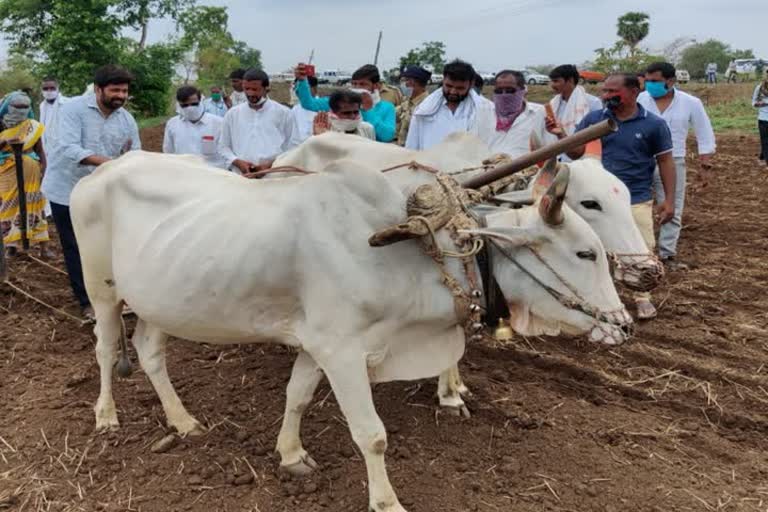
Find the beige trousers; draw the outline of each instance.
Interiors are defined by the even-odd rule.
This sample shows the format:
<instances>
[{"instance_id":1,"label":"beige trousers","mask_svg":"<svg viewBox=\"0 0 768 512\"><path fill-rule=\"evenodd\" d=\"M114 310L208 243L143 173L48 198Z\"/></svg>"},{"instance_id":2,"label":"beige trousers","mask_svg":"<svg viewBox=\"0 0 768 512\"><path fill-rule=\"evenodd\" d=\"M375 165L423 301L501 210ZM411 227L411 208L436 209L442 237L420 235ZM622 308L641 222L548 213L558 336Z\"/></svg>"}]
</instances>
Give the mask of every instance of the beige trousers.
<instances>
[{"instance_id":1,"label":"beige trousers","mask_svg":"<svg viewBox=\"0 0 768 512\"><path fill-rule=\"evenodd\" d=\"M635 204L631 206L633 217L650 252L654 252L655 246L654 224L653 217L653 201L651 200L646 202ZM651 296L650 292L639 292L635 293L635 300L641 299L650 300Z\"/></svg>"}]
</instances>

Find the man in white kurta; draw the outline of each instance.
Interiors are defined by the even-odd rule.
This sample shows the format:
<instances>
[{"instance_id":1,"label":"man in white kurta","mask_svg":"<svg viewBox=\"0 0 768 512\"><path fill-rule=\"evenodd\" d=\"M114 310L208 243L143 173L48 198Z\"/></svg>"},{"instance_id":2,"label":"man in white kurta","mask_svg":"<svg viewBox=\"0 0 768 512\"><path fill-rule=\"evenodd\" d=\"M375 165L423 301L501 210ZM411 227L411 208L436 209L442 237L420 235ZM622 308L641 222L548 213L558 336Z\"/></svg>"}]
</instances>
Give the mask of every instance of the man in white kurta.
<instances>
[{"instance_id":1,"label":"man in white kurta","mask_svg":"<svg viewBox=\"0 0 768 512\"><path fill-rule=\"evenodd\" d=\"M544 141L547 135L545 110L542 105L529 102L525 100L526 92L525 78L519 71L505 70L498 73L496 77L493 100L496 114L496 129L489 146L493 153L504 153L514 158L530 152L532 135L539 141Z\"/></svg>"},{"instance_id":2,"label":"man in white kurta","mask_svg":"<svg viewBox=\"0 0 768 512\"><path fill-rule=\"evenodd\" d=\"M245 73L243 85L248 101L229 110L224 117L222 133L219 145L219 151L228 167L235 172L251 177L250 174L270 167L277 156L291 148L297 139L297 126L295 118L288 108L268 98L269 78L263 71L252 69Z\"/></svg>"},{"instance_id":3,"label":"man in white kurta","mask_svg":"<svg viewBox=\"0 0 768 512\"><path fill-rule=\"evenodd\" d=\"M435 91L420 103L413 113L405 145L407 149L424 150L440 143L450 134L456 132L465 132L474 134L487 144L490 144L495 131L495 114L492 103L482 99L472 88L476 73L470 64L457 60L446 65L444 69L444 78L442 88Z\"/></svg>"},{"instance_id":4,"label":"man in white kurta","mask_svg":"<svg viewBox=\"0 0 768 512\"><path fill-rule=\"evenodd\" d=\"M183 86L177 90L177 101L179 105L180 114L167 122L165 129L163 144L163 152L171 154L192 154L202 156L210 166L226 169L227 165L219 152L218 145L221 133L223 121L220 117L204 112L201 102L201 95L199 90L191 86Z\"/></svg>"},{"instance_id":5,"label":"man in white kurta","mask_svg":"<svg viewBox=\"0 0 768 512\"><path fill-rule=\"evenodd\" d=\"M682 228L682 217L684 206L686 186L686 158L688 133L692 126L698 145L698 152L701 170L699 175L705 183L711 166L711 158L716 150L716 142L713 128L701 100L675 88L676 72L674 65L662 62L652 64L646 71L645 79L646 90L638 96L638 101L647 111L662 117L670 128L673 145L673 155L676 170L675 207L674 218L669 222L661 225L658 244L659 255L669 268L685 269L685 265L676 261L677 247ZM658 170L655 176L655 192L657 202L664 202L664 192Z\"/></svg>"},{"instance_id":6,"label":"man in white kurta","mask_svg":"<svg viewBox=\"0 0 768 512\"><path fill-rule=\"evenodd\" d=\"M57 119L62 106L68 99L60 93L58 83L56 79L52 77L46 77L42 82L41 87L42 95L44 99L39 105L40 121L45 128L42 138L44 150L49 154L56 143L57 137ZM48 201L46 200L44 211L46 217L51 217L52 212Z\"/></svg>"},{"instance_id":7,"label":"man in white kurta","mask_svg":"<svg viewBox=\"0 0 768 512\"><path fill-rule=\"evenodd\" d=\"M300 144L313 135L313 125L317 112L303 108L300 103L296 103L291 110L295 118L297 125L297 139L296 143ZM307 78L313 98L318 96L318 81L316 77L312 76Z\"/></svg>"}]
</instances>

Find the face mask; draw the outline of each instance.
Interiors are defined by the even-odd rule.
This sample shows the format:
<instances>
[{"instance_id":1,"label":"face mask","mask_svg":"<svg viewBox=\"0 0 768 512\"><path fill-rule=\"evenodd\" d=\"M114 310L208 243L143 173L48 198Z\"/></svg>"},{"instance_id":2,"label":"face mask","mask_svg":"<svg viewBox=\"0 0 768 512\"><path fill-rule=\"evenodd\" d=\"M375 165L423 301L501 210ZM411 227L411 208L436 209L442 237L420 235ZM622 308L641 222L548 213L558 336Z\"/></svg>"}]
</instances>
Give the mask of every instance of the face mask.
<instances>
[{"instance_id":1,"label":"face mask","mask_svg":"<svg viewBox=\"0 0 768 512\"><path fill-rule=\"evenodd\" d=\"M357 93L361 95L366 95L370 96L374 106L381 101L378 89L373 92L366 89L358 88L351 88L350 90Z\"/></svg>"},{"instance_id":2,"label":"face mask","mask_svg":"<svg viewBox=\"0 0 768 512\"><path fill-rule=\"evenodd\" d=\"M664 96L669 92L669 88L667 86L665 82L647 81L645 83L645 89L651 97L656 98L660 98Z\"/></svg>"},{"instance_id":3,"label":"face mask","mask_svg":"<svg viewBox=\"0 0 768 512\"><path fill-rule=\"evenodd\" d=\"M53 101L57 98L59 94L59 90L43 90L42 94L45 100L52 101Z\"/></svg>"},{"instance_id":4,"label":"face mask","mask_svg":"<svg viewBox=\"0 0 768 512\"><path fill-rule=\"evenodd\" d=\"M371 95L373 100L373 104L375 105L381 101L380 94L378 90L374 90L372 94Z\"/></svg>"},{"instance_id":5,"label":"face mask","mask_svg":"<svg viewBox=\"0 0 768 512\"><path fill-rule=\"evenodd\" d=\"M521 89L514 93L510 93L494 94L493 99L496 109L497 114L502 117L516 116L522 111L524 102L525 90Z\"/></svg>"},{"instance_id":6,"label":"face mask","mask_svg":"<svg viewBox=\"0 0 768 512\"><path fill-rule=\"evenodd\" d=\"M212 93L211 95L211 99L216 102L217 102L221 101L222 97L221 93Z\"/></svg>"},{"instance_id":7,"label":"face mask","mask_svg":"<svg viewBox=\"0 0 768 512\"><path fill-rule=\"evenodd\" d=\"M4 123L7 128L13 127L19 124L28 118L30 110L30 107L17 107L9 104L8 110L3 119Z\"/></svg>"},{"instance_id":8,"label":"face mask","mask_svg":"<svg viewBox=\"0 0 768 512\"><path fill-rule=\"evenodd\" d=\"M202 104L195 106L188 106L181 108L181 116L185 119L192 122L196 122L200 120L204 112L204 108Z\"/></svg>"},{"instance_id":9,"label":"face mask","mask_svg":"<svg viewBox=\"0 0 768 512\"><path fill-rule=\"evenodd\" d=\"M622 99L620 95L617 95L603 100L605 107L611 110L614 110L620 107L622 103Z\"/></svg>"},{"instance_id":10,"label":"face mask","mask_svg":"<svg viewBox=\"0 0 768 512\"><path fill-rule=\"evenodd\" d=\"M400 84L400 89L402 93L404 96L409 98L412 96L413 92L413 88L408 86L403 83L404 84Z\"/></svg>"},{"instance_id":11,"label":"face mask","mask_svg":"<svg viewBox=\"0 0 768 512\"><path fill-rule=\"evenodd\" d=\"M335 114L331 113L329 116L330 121L332 130L338 132L352 132L357 130L361 121L359 117L355 119L342 119L338 118Z\"/></svg>"},{"instance_id":12,"label":"face mask","mask_svg":"<svg viewBox=\"0 0 768 512\"><path fill-rule=\"evenodd\" d=\"M256 108L260 107L265 103L267 99L266 96L261 96L258 100L254 101L253 97L247 97L249 104L252 108Z\"/></svg>"}]
</instances>

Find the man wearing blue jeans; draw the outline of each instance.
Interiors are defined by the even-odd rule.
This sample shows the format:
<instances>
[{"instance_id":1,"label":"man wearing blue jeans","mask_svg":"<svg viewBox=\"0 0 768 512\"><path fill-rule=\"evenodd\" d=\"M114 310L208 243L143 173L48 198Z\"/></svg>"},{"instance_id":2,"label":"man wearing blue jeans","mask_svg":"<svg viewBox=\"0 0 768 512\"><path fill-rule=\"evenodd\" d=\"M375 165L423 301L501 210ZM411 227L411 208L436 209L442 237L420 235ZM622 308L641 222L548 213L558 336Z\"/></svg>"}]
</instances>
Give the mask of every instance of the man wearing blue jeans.
<instances>
[{"instance_id":1,"label":"man wearing blue jeans","mask_svg":"<svg viewBox=\"0 0 768 512\"><path fill-rule=\"evenodd\" d=\"M674 201L675 212L672 220L660 227L658 243L659 256L670 270L685 270L686 266L676 260L678 242L681 232L686 189L686 144L689 131L692 126L697 140L700 168L699 179L705 185L708 181L711 164L711 159L716 150L716 142L712 125L701 101L697 98L675 88L676 70L674 66L665 62L656 62L648 67L645 75L646 91L640 94L638 101L646 110L662 117L670 128L673 145L673 155L676 173L676 183ZM664 202L665 194L657 168L654 180L655 195L659 202Z\"/></svg>"},{"instance_id":2,"label":"man wearing blue jeans","mask_svg":"<svg viewBox=\"0 0 768 512\"><path fill-rule=\"evenodd\" d=\"M87 320L93 320L93 311L85 288L78 246L72 226L69 204L72 190L80 179L91 174L98 166L130 150L137 150L141 148L137 124L132 115L123 108L128 96L128 88L134 77L126 70L115 65L106 65L96 71L94 81L94 94L88 94L71 100L62 106L58 121L58 139L50 153L48 169L43 181L42 190L51 203L52 213L59 235L72 290L82 309L83 317Z\"/></svg>"}]
</instances>

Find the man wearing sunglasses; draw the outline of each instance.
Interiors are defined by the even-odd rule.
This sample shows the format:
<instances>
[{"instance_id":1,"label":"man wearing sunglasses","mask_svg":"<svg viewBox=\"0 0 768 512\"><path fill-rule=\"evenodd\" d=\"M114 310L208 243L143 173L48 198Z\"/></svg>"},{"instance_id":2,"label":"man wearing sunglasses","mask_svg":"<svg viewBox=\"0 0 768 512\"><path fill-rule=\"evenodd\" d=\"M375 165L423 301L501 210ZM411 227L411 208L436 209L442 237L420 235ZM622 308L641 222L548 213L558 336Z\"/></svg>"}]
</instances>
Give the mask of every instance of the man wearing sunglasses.
<instances>
[{"instance_id":1,"label":"man wearing sunglasses","mask_svg":"<svg viewBox=\"0 0 768 512\"><path fill-rule=\"evenodd\" d=\"M350 90L337 90L332 93L329 99L330 112L319 112L313 122L313 134L317 135L330 131L360 136L375 141L375 129L371 124L362 120L361 111L363 99L360 94Z\"/></svg>"},{"instance_id":2,"label":"man wearing sunglasses","mask_svg":"<svg viewBox=\"0 0 768 512\"><path fill-rule=\"evenodd\" d=\"M177 91L176 96L180 112L178 116L170 119L166 125L163 143L163 152L171 154L192 154L202 156L210 166L226 169L227 165L218 150L218 144L220 137L223 121L221 117L205 112L201 100L201 92L193 86L182 86Z\"/></svg>"},{"instance_id":3,"label":"man wearing sunglasses","mask_svg":"<svg viewBox=\"0 0 768 512\"><path fill-rule=\"evenodd\" d=\"M542 105L526 101L526 93L525 78L519 71L503 70L496 75L493 99L496 113L496 130L489 146L494 153L504 153L514 158L529 152L531 137L534 134L539 141L543 141L547 135L545 114L545 110Z\"/></svg>"}]
</instances>

